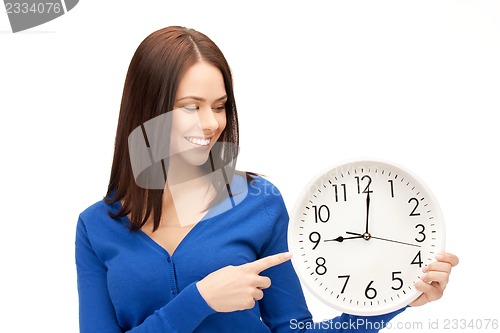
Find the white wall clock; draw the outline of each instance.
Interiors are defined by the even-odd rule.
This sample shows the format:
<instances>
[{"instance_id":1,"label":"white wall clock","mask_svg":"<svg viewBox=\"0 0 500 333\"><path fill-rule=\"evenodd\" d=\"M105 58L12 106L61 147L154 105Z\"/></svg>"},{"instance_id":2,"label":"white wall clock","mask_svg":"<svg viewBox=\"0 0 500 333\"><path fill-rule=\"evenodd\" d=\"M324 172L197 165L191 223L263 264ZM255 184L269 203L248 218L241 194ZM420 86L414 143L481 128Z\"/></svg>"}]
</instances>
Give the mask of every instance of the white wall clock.
<instances>
[{"instance_id":1,"label":"white wall clock","mask_svg":"<svg viewBox=\"0 0 500 333\"><path fill-rule=\"evenodd\" d=\"M404 307L420 295L413 285L423 275L422 268L435 260L434 256L445 248L445 229L443 217L437 201L424 183L413 174L394 163L376 160L355 160L330 168L314 178L302 193L293 210L288 231L289 248L294 254L292 262L302 282L314 295L327 304L343 312L358 315L375 315L388 313Z\"/></svg>"}]
</instances>

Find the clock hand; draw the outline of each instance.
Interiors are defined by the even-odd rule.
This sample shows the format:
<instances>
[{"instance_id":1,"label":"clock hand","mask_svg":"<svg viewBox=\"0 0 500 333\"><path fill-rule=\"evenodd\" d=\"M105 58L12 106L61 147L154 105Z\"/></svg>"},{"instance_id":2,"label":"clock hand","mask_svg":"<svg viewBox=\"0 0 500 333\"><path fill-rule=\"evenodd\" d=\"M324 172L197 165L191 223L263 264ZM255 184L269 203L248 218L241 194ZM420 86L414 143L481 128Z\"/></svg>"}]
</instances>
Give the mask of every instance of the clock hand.
<instances>
[{"instance_id":1,"label":"clock hand","mask_svg":"<svg viewBox=\"0 0 500 333\"><path fill-rule=\"evenodd\" d=\"M380 240L392 242L406 245L417 247L421 247L420 245L416 244L407 243L399 241L393 240L377 237L372 236L370 237L376 239Z\"/></svg>"},{"instance_id":2,"label":"clock hand","mask_svg":"<svg viewBox=\"0 0 500 333\"><path fill-rule=\"evenodd\" d=\"M369 216L370 198L370 191L367 192L366 203L366 224L365 233L368 234L369 232Z\"/></svg>"},{"instance_id":3,"label":"clock hand","mask_svg":"<svg viewBox=\"0 0 500 333\"><path fill-rule=\"evenodd\" d=\"M330 239L324 240L324 242L328 242L332 241L343 242L345 240L354 239L358 239L364 237L361 235L357 235L353 237L346 237L340 236L334 239Z\"/></svg>"},{"instance_id":4,"label":"clock hand","mask_svg":"<svg viewBox=\"0 0 500 333\"><path fill-rule=\"evenodd\" d=\"M401 244L406 245L417 247L421 247L421 246L417 244L413 244L399 241L389 239L378 237L373 236L369 235L371 236L368 239L365 237L366 240L369 240L371 238L385 241L397 243ZM345 232L348 234L353 235L357 235L363 237L364 235L357 233L349 232Z\"/></svg>"}]
</instances>

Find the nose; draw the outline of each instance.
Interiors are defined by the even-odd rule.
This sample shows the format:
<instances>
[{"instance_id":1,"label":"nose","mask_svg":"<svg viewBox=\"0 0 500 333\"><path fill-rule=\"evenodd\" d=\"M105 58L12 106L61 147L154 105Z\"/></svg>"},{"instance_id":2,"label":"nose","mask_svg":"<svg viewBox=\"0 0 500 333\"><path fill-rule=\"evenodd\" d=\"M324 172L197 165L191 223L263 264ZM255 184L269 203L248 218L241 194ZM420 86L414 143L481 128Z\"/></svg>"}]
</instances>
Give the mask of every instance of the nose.
<instances>
[{"instance_id":1,"label":"nose","mask_svg":"<svg viewBox=\"0 0 500 333\"><path fill-rule=\"evenodd\" d=\"M200 126L203 131L204 132L208 132L208 131L212 133L216 132L219 127L219 123L211 107L207 107L199 110L198 114L200 123Z\"/></svg>"}]
</instances>

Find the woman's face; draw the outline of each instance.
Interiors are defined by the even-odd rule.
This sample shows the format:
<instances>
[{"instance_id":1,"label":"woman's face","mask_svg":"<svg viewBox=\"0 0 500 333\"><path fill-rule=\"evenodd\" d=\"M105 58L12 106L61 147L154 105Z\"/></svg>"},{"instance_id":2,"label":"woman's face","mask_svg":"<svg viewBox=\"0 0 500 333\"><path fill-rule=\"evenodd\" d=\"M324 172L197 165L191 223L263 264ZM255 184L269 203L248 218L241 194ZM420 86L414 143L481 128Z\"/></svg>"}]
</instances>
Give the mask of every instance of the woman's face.
<instances>
[{"instance_id":1,"label":"woman's face","mask_svg":"<svg viewBox=\"0 0 500 333\"><path fill-rule=\"evenodd\" d=\"M209 152L220 136L226 125L226 114L225 105L227 98L223 77L219 69L205 62L201 61L190 67L181 79L175 96L174 109L172 113L172 127L170 147L170 153L173 159L179 158L185 163L198 166L203 164L207 161Z\"/></svg>"}]
</instances>

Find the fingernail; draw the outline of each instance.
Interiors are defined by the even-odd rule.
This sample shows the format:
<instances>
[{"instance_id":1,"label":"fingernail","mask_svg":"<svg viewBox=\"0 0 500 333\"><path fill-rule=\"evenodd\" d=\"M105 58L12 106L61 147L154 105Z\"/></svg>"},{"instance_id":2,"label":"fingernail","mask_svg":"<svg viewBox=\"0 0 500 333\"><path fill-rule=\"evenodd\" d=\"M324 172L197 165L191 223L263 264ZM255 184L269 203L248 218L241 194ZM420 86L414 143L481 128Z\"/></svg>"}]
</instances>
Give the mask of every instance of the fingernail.
<instances>
[{"instance_id":1,"label":"fingernail","mask_svg":"<svg viewBox=\"0 0 500 333\"><path fill-rule=\"evenodd\" d=\"M437 260L441 260L444 259L444 255L440 253L439 253L435 255L435 257Z\"/></svg>"},{"instance_id":2,"label":"fingernail","mask_svg":"<svg viewBox=\"0 0 500 333\"><path fill-rule=\"evenodd\" d=\"M285 259L289 259L292 258L293 255L292 252L285 252L284 254L283 252L283 256Z\"/></svg>"},{"instance_id":3,"label":"fingernail","mask_svg":"<svg viewBox=\"0 0 500 333\"><path fill-rule=\"evenodd\" d=\"M424 273L429 271L429 270L428 266L424 266L422 269L422 273L423 271Z\"/></svg>"}]
</instances>

